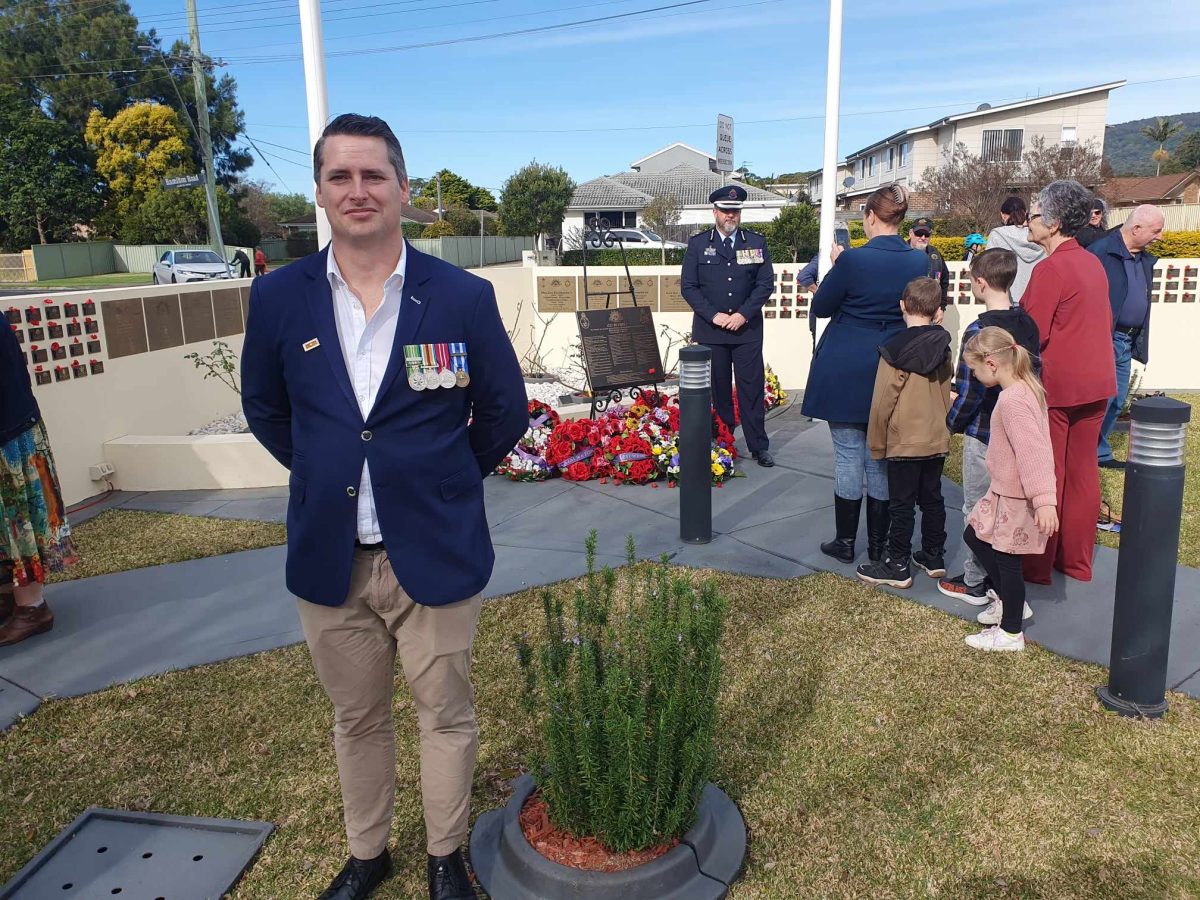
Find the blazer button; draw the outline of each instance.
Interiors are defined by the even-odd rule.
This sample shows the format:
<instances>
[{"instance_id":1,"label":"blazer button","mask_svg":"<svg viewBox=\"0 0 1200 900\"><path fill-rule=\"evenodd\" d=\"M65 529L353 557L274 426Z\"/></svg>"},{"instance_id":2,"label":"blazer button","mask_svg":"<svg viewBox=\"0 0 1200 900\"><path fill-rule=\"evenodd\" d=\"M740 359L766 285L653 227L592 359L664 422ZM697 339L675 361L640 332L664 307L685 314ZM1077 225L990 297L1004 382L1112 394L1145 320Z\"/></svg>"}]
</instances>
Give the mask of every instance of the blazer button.
<instances>
[{"instance_id":1,"label":"blazer button","mask_svg":"<svg viewBox=\"0 0 1200 900\"><path fill-rule=\"evenodd\" d=\"M347 495L352 498L357 496L357 492L356 488L352 486L348 486L346 490Z\"/></svg>"},{"instance_id":2,"label":"blazer button","mask_svg":"<svg viewBox=\"0 0 1200 900\"><path fill-rule=\"evenodd\" d=\"M363 441L370 441L373 436L372 432L369 430L365 430L361 433L361 437Z\"/></svg>"}]
</instances>

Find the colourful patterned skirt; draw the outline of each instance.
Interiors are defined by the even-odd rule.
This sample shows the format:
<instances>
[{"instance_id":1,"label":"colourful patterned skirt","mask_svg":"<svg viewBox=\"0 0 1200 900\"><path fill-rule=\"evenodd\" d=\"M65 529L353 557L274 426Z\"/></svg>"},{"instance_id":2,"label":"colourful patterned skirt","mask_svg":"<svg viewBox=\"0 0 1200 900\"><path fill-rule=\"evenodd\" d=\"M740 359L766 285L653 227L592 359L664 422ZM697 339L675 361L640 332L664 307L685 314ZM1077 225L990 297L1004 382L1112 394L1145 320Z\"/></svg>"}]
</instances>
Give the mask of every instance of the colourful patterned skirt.
<instances>
[{"instance_id":1,"label":"colourful patterned skirt","mask_svg":"<svg viewBox=\"0 0 1200 900\"><path fill-rule=\"evenodd\" d=\"M0 447L0 570L10 570L15 584L19 586L45 582L47 572L60 572L77 560L48 437L43 423L39 421L27 431Z\"/></svg>"}]
</instances>

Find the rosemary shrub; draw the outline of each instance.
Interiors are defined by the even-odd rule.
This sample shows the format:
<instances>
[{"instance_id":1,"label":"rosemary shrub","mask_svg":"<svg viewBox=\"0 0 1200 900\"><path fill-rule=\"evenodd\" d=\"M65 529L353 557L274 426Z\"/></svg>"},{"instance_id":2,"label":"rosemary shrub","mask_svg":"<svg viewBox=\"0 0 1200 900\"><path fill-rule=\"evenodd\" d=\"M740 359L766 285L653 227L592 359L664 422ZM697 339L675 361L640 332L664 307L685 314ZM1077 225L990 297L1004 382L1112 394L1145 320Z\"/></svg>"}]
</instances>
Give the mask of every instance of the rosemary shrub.
<instances>
[{"instance_id":1,"label":"rosemary shrub","mask_svg":"<svg viewBox=\"0 0 1200 900\"><path fill-rule=\"evenodd\" d=\"M648 848L679 836L692 826L701 791L713 774L717 699L721 678L720 644L727 603L711 580L696 588L685 574L671 572L665 562L637 564L632 536L627 539L628 574L619 592L616 573L607 567L598 573L595 568L596 532L587 538L587 576L575 589L568 616L563 590L542 592L546 632L538 647L531 646L525 634L516 640L518 657L525 674L525 709L538 718L540 745L533 753L532 769L555 825L577 835L594 837L615 852Z\"/></svg>"}]
</instances>

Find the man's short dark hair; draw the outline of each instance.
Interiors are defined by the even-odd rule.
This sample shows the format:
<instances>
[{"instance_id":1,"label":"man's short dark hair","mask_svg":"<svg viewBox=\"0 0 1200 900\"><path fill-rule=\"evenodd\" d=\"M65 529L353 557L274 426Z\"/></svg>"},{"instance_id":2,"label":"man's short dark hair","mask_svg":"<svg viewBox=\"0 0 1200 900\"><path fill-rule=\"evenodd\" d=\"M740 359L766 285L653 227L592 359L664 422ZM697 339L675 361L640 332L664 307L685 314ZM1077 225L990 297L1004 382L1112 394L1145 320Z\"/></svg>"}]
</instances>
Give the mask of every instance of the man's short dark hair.
<instances>
[{"instance_id":1,"label":"man's short dark hair","mask_svg":"<svg viewBox=\"0 0 1200 900\"><path fill-rule=\"evenodd\" d=\"M973 256L970 265L970 276L981 278L993 289L1006 292L1010 290L1018 271L1018 261L1015 252L1001 248L991 248Z\"/></svg>"},{"instance_id":2,"label":"man's short dark hair","mask_svg":"<svg viewBox=\"0 0 1200 900\"><path fill-rule=\"evenodd\" d=\"M941 308L942 298L940 283L933 278L922 276L911 280L905 287L902 298L905 311L911 315L933 318Z\"/></svg>"},{"instance_id":3,"label":"man's short dark hair","mask_svg":"<svg viewBox=\"0 0 1200 900\"><path fill-rule=\"evenodd\" d=\"M401 145L390 127L383 119L378 117L347 113L338 116L326 126L315 146L313 154L314 166L314 181L319 183L323 159L323 147L326 139L333 136L352 136L373 137L382 139L386 145L389 159L396 173L399 182L404 183L407 179L406 167Z\"/></svg>"}]
</instances>

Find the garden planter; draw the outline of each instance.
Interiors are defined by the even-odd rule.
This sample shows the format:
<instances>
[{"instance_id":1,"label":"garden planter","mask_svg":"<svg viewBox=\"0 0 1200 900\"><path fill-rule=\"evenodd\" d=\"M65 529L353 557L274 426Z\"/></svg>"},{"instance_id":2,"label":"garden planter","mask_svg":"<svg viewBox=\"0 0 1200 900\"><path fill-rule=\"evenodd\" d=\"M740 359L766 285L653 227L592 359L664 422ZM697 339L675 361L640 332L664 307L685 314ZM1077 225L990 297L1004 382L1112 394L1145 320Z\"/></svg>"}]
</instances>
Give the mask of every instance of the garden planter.
<instances>
[{"instance_id":1,"label":"garden planter","mask_svg":"<svg viewBox=\"0 0 1200 900\"><path fill-rule=\"evenodd\" d=\"M682 900L721 900L741 871L746 856L747 836L744 821L735 804L716 785L708 784L701 795L695 826L684 835L679 845L652 862L619 872L588 871L566 867L543 857L527 842L519 822L520 812L536 784L527 774L516 781L512 798L504 808L483 814L477 821L470 837L470 860L481 886L493 900Z\"/></svg>"}]
</instances>

